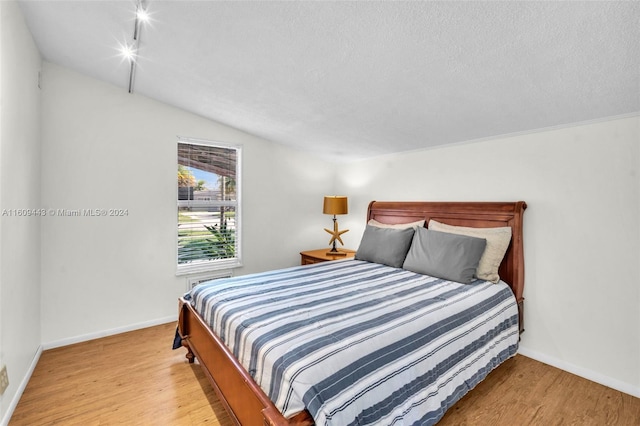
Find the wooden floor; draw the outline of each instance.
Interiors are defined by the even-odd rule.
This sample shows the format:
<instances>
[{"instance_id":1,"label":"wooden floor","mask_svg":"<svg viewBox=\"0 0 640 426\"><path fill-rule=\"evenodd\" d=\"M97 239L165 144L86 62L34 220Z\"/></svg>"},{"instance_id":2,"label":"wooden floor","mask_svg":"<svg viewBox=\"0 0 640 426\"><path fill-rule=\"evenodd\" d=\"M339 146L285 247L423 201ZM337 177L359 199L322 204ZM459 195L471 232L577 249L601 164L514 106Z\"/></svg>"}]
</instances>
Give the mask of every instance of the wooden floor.
<instances>
[{"instance_id":1,"label":"wooden floor","mask_svg":"<svg viewBox=\"0 0 640 426\"><path fill-rule=\"evenodd\" d=\"M171 347L175 325L167 324L44 352L10 422L10 426L27 425L110 425L115 424L138 425L230 425L231 422L197 364L188 365L184 357L185 349L171 351ZM498 368L447 413L438 426L469 425L623 425L640 425L640 400L519 355Z\"/></svg>"}]
</instances>

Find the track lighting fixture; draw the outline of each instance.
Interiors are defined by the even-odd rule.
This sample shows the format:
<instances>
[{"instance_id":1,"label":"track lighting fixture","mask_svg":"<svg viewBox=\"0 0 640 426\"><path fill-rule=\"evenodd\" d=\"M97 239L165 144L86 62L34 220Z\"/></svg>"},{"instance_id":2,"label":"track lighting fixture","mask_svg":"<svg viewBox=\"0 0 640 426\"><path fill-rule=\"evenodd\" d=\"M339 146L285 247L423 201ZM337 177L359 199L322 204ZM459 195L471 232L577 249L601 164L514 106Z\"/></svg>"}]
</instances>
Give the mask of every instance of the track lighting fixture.
<instances>
[{"instance_id":1,"label":"track lighting fixture","mask_svg":"<svg viewBox=\"0 0 640 426\"><path fill-rule=\"evenodd\" d=\"M121 53L130 63L130 69L128 89L128 93L133 93L134 80L135 76L137 58L138 54L142 25L143 24L149 21L149 15L144 4L144 0L137 0L136 5L135 19L133 37L133 43L130 45L125 45L121 47Z\"/></svg>"}]
</instances>

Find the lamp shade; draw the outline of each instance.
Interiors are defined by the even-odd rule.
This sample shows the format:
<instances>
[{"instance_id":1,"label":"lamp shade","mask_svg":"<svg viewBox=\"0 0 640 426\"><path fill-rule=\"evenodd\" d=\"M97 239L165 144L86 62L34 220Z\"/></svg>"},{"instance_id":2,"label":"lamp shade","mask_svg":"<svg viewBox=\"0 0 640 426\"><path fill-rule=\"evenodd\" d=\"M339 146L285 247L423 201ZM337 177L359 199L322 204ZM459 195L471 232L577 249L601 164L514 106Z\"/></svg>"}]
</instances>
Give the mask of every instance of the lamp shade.
<instances>
[{"instance_id":1,"label":"lamp shade","mask_svg":"<svg viewBox=\"0 0 640 426\"><path fill-rule=\"evenodd\" d=\"M348 213L348 204L346 196L325 196L324 199L323 213L326 214L339 215Z\"/></svg>"}]
</instances>

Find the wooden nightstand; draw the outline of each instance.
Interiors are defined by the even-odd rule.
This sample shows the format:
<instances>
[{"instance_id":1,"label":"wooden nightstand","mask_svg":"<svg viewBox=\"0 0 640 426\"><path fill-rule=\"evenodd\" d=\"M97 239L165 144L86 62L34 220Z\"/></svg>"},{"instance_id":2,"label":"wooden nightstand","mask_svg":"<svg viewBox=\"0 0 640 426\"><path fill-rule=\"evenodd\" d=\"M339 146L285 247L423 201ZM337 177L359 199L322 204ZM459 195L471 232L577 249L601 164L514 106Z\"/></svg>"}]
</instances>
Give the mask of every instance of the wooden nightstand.
<instances>
[{"instance_id":1,"label":"wooden nightstand","mask_svg":"<svg viewBox=\"0 0 640 426\"><path fill-rule=\"evenodd\" d=\"M346 253L346 255L327 255L331 248L325 248L321 249L305 251L300 252L301 258L301 265L305 265L336 260L353 258L356 252L354 250L346 249L339 249L340 252Z\"/></svg>"}]
</instances>

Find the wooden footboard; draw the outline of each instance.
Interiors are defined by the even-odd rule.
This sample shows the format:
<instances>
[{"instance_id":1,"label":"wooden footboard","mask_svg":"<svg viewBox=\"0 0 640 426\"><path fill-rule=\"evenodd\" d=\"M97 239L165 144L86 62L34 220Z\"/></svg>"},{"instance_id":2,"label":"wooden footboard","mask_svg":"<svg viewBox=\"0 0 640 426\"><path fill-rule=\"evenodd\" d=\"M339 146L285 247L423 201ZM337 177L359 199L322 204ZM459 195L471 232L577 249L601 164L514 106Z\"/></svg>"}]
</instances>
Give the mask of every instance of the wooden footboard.
<instances>
[{"instance_id":1,"label":"wooden footboard","mask_svg":"<svg viewBox=\"0 0 640 426\"><path fill-rule=\"evenodd\" d=\"M262 424L274 426L295 425L302 426L315 424L308 412L304 411L290 418L285 418L218 337L213 333L202 319L195 311L188 301L180 297L179 302L179 314L178 329L184 345L188 350L187 358L192 362L197 358L214 390L236 424L243 425L258 425Z\"/></svg>"}]
</instances>

